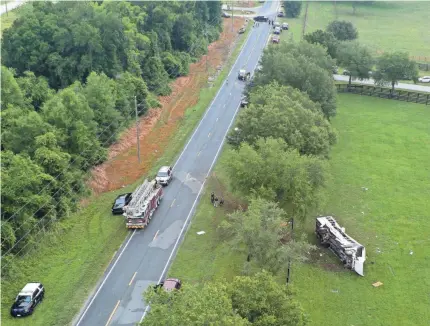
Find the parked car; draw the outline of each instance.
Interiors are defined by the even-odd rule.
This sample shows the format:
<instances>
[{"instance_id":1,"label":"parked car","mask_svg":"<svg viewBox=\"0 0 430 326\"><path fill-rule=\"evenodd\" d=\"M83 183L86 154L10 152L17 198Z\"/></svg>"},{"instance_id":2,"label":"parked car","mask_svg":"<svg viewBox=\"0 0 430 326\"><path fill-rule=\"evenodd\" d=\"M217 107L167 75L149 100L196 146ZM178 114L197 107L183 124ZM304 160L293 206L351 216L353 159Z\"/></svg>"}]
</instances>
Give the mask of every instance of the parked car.
<instances>
[{"instance_id":1,"label":"parked car","mask_svg":"<svg viewBox=\"0 0 430 326\"><path fill-rule=\"evenodd\" d=\"M274 34L278 34L279 35L281 33L281 29L279 27L275 27L274 32Z\"/></svg>"},{"instance_id":2,"label":"parked car","mask_svg":"<svg viewBox=\"0 0 430 326\"><path fill-rule=\"evenodd\" d=\"M11 308L11 315L14 317L21 317L26 316L32 314L35 308L44 298L45 290L41 283L27 283L24 288L20 291L15 300Z\"/></svg>"},{"instance_id":3,"label":"parked car","mask_svg":"<svg viewBox=\"0 0 430 326\"><path fill-rule=\"evenodd\" d=\"M230 14L224 11L222 14L222 17L226 18L230 18L232 16Z\"/></svg>"},{"instance_id":4,"label":"parked car","mask_svg":"<svg viewBox=\"0 0 430 326\"><path fill-rule=\"evenodd\" d=\"M243 27L239 29L238 33L241 34L245 33L245 28Z\"/></svg>"},{"instance_id":5,"label":"parked car","mask_svg":"<svg viewBox=\"0 0 430 326\"><path fill-rule=\"evenodd\" d=\"M279 11L277 15L279 17L284 17L284 12L283 11Z\"/></svg>"},{"instance_id":6,"label":"parked car","mask_svg":"<svg viewBox=\"0 0 430 326\"><path fill-rule=\"evenodd\" d=\"M274 22L273 26L274 30L277 26L278 27L280 28L281 26L280 22Z\"/></svg>"},{"instance_id":7,"label":"parked car","mask_svg":"<svg viewBox=\"0 0 430 326\"><path fill-rule=\"evenodd\" d=\"M266 16L256 16L255 18L254 16L254 21L259 22L266 22L268 21L268 17Z\"/></svg>"},{"instance_id":8,"label":"parked car","mask_svg":"<svg viewBox=\"0 0 430 326\"><path fill-rule=\"evenodd\" d=\"M245 96L243 96L240 104L241 107L245 107L249 104L248 101L247 97Z\"/></svg>"},{"instance_id":9,"label":"parked car","mask_svg":"<svg viewBox=\"0 0 430 326\"><path fill-rule=\"evenodd\" d=\"M287 23L282 23L282 26L281 26L283 30L288 30L289 28L289 24Z\"/></svg>"},{"instance_id":10,"label":"parked car","mask_svg":"<svg viewBox=\"0 0 430 326\"><path fill-rule=\"evenodd\" d=\"M160 184L166 186L170 183L171 180L173 175L172 170L172 168L168 166L164 166L159 169L159 170L156 177L156 181Z\"/></svg>"},{"instance_id":11,"label":"parked car","mask_svg":"<svg viewBox=\"0 0 430 326\"><path fill-rule=\"evenodd\" d=\"M418 78L418 81L424 83L430 83L430 76L425 76Z\"/></svg>"},{"instance_id":12,"label":"parked car","mask_svg":"<svg viewBox=\"0 0 430 326\"><path fill-rule=\"evenodd\" d=\"M162 282L161 282L155 286L156 289L161 288L163 288L165 291L170 292L174 290L180 290L181 286L181 281L178 279L173 278L169 278Z\"/></svg>"},{"instance_id":13,"label":"parked car","mask_svg":"<svg viewBox=\"0 0 430 326\"><path fill-rule=\"evenodd\" d=\"M112 207L112 214L115 215L123 214L124 213L123 208L129 204L132 198L132 193L126 193L120 195L116 198Z\"/></svg>"},{"instance_id":14,"label":"parked car","mask_svg":"<svg viewBox=\"0 0 430 326\"><path fill-rule=\"evenodd\" d=\"M272 43L274 43L279 44L280 40L280 37L276 35L275 34L272 38Z\"/></svg>"}]
</instances>

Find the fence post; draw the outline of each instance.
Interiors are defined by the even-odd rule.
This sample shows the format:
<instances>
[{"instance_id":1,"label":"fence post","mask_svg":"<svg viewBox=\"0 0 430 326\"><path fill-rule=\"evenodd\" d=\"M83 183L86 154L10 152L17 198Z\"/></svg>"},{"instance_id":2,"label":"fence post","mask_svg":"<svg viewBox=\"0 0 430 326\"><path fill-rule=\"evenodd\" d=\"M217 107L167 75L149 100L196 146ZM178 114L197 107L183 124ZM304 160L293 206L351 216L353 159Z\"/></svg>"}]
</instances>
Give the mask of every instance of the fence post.
<instances>
[{"instance_id":1,"label":"fence post","mask_svg":"<svg viewBox=\"0 0 430 326\"><path fill-rule=\"evenodd\" d=\"M429 94L427 94L426 106L427 105L429 105Z\"/></svg>"},{"instance_id":2,"label":"fence post","mask_svg":"<svg viewBox=\"0 0 430 326\"><path fill-rule=\"evenodd\" d=\"M417 93L417 96L416 103L418 103L420 93Z\"/></svg>"},{"instance_id":3,"label":"fence post","mask_svg":"<svg viewBox=\"0 0 430 326\"><path fill-rule=\"evenodd\" d=\"M410 92L408 90L407 102L409 102L409 98Z\"/></svg>"}]
</instances>

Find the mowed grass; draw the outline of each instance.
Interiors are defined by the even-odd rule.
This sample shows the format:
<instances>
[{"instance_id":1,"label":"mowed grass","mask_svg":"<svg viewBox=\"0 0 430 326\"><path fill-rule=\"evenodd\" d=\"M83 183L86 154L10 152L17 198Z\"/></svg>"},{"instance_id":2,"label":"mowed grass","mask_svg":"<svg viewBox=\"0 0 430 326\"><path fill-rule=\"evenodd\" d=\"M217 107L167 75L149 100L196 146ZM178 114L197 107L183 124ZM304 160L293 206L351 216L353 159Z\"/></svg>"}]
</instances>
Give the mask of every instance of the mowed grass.
<instances>
[{"instance_id":1,"label":"mowed grass","mask_svg":"<svg viewBox=\"0 0 430 326\"><path fill-rule=\"evenodd\" d=\"M430 110L429 106L341 93L338 104L338 115L332 120L339 133L339 143L334 146L331 155L331 171L333 178L327 190L327 202L320 214L333 214L352 237L366 246L367 254L364 277L360 277L349 271L324 268L329 251L315 264L294 267L293 280L299 291L299 298L313 321L312 325L428 325L430 321L430 235L429 231L430 225ZM309 223L306 230L311 234L314 229L314 223ZM371 284L378 281L385 284L375 289ZM366 187L369 191L363 191L361 187Z\"/></svg>"},{"instance_id":2,"label":"mowed grass","mask_svg":"<svg viewBox=\"0 0 430 326\"><path fill-rule=\"evenodd\" d=\"M68 219L58 223L58 231L43 238L38 249L16 262L16 268L19 272L11 277L3 277L1 282L2 292L1 304L2 310L1 315L2 325L19 325L62 326L70 324L73 318L79 311L88 296L95 287L97 282L106 270L115 253L119 249L127 234L122 216L112 216L110 210L112 202L118 194L133 191L141 181L120 190L104 194L98 197L89 198L89 204ZM194 107L190 107L182 120L173 140L165 150L163 155L153 166L147 175L154 175L160 166L166 163L172 163L182 150L185 144L221 85L238 55L250 29L239 38L236 46L212 88L203 88L199 95L199 101ZM14 319L9 316L10 307L19 290L29 281L39 281L43 283L46 289L46 295L42 304L38 306L33 315L24 319Z\"/></svg>"},{"instance_id":3,"label":"mowed grass","mask_svg":"<svg viewBox=\"0 0 430 326\"><path fill-rule=\"evenodd\" d=\"M430 250L430 128L430 110L428 106L350 94L339 94L338 114L332 121L339 133L339 142L332 150L330 164L332 177L325 192L327 199L322 209L314 213L298 231L307 233L311 242L316 243L314 232L314 218L318 213L334 215L350 235L366 246L367 254L364 278L351 271L343 269L339 261L330 251L320 248L309 263L302 265L294 265L291 276L300 300L311 320L311 325L428 325L430 320L430 262L429 258ZM210 179L186 237L169 272L170 277L177 277L193 283L222 278L230 279L241 273L246 257L233 253L222 242L216 230L226 213L233 210L236 204L217 209L210 205L209 195L211 191L228 194L229 182L224 170L224 162L229 159L224 151L215 168L215 176ZM385 283L377 289L371 285L378 280ZM207 233L201 236L195 233L202 230ZM278 275L280 280L284 280L286 275Z\"/></svg>"},{"instance_id":4,"label":"mowed grass","mask_svg":"<svg viewBox=\"0 0 430 326\"><path fill-rule=\"evenodd\" d=\"M337 19L351 21L358 30L359 34L359 41L369 47L374 54L378 54L382 51L390 51L399 50L409 52L411 56L427 56L427 60L430 61L430 43L429 22L430 2L425 1L417 2L396 2L398 1L383 2L376 1L372 5L360 4L357 8L356 14L354 16L351 3L337 3ZM306 34L318 29L325 29L330 22L336 19L334 1L329 1L325 2L309 2L308 16ZM306 5L303 3L302 8L301 17L294 19L288 18L278 19L281 21L287 21L290 25L290 32L295 40L301 40L303 21Z\"/></svg>"}]
</instances>

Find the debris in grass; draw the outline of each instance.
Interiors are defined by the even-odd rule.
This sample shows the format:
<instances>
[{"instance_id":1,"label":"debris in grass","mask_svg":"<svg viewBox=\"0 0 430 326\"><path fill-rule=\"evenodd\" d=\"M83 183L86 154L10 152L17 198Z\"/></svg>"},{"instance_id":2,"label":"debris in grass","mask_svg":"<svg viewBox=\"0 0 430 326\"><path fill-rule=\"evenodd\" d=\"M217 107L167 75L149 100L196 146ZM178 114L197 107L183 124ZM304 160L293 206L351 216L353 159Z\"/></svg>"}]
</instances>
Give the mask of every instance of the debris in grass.
<instances>
[{"instance_id":1,"label":"debris in grass","mask_svg":"<svg viewBox=\"0 0 430 326\"><path fill-rule=\"evenodd\" d=\"M378 287L382 285L383 285L383 283L379 281L372 284L373 287Z\"/></svg>"},{"instance_id":2,"label":"debris in grass","mask_svg":"<svg viewBox=\"0 0 430 326\"><path fill-rule=\"evenodd\" d=\"M202 235L205 234L205 231L201 231L197 232L198 235Z\"/></svg>"},{"instance_id":3,"label":"debris in grass","mask_svg":"<svg viewBox=\"0 0 430 326\"><path fill-rule=\"evenodd\" d=\"M382 251L378 248L376 248L376 251L377 253L381 253Z\"/></svg>"},{"instance_id":4,"label":"debris in grass","mask_svg":"<svg viewBox=\"0 0 430 326\"><path fill-rule=\"evenodd\" d=\"M368 191L368 188L366 187L361 187L362 190L367 191Z\"/></svg>"},{"instance_id":5,"label":"debris in grass","mask_svg":"<svg viewBox=\"0 0 430 326\"><path fill-rule=\"evenodd\" d=\"M333 293L337 293L340 292L336 289L332 289L331 292Z\"/></svg>"},{"instance_id":6,"label":"debris in grass","mask_svg":"<svg viewBox=\"0 0 430 326\"><path fill-rule=\"evenodd\" d=\"M363 210L361 213L364 215L364 214Z\"/></svg>"},{"instance_id":7,"label":"debris in grass","mask_svg":"<svg viewBox=\"0 0 430 326\"><path fill-rule=\"evenodd\" d=\"M413 251L411 249L410 251L410 255L413 255Z\"/></svg>"},{"instance_id":8,"label":"debris in grass","mask_svg":"<svg viewBox=\"0 0 430 326\"><path fill-rule=\"evenodd\" d=\"M395 276L395 275L391 267L392 266L388 266L393 276Z\"/></svg>"}]
</instances>

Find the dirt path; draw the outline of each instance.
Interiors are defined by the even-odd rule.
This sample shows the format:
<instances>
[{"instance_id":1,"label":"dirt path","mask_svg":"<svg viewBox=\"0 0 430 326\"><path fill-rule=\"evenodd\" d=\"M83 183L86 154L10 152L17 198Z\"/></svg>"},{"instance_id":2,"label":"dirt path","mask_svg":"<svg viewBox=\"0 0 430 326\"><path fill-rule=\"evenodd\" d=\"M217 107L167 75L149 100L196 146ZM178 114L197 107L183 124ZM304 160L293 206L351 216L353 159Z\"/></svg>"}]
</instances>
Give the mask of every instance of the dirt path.
<instances>
[{"instance_id":1,"label":"dirt path","mask_svg":"<svg viewBox=\"0 0 430 326\"><path fill-rule=\"evenodd\" d=\"M123 133L120 139L109 148L108 161L92 169L89 185L96 194L117 189L134 182L148 171L152 163L162 155L165 147L174 135L180 121L187 109L197 103L200 89L206 85L209 76L206 70L206 55L199 62L190 65L189 75L176 79L171 85L172 91L170 95L159 98L162 108L152 109L139 122L140 134L141 164L138 163L137 154L136 127L132 127ZM238 17L234 22L234 31L231 30L231 19L224 20L224 31L221 35L219 40L209 45L208 64L212 71L226 61L233 42L237 37L237 30L243 26L244 19Z\"/></svg>"}]
</instances>

